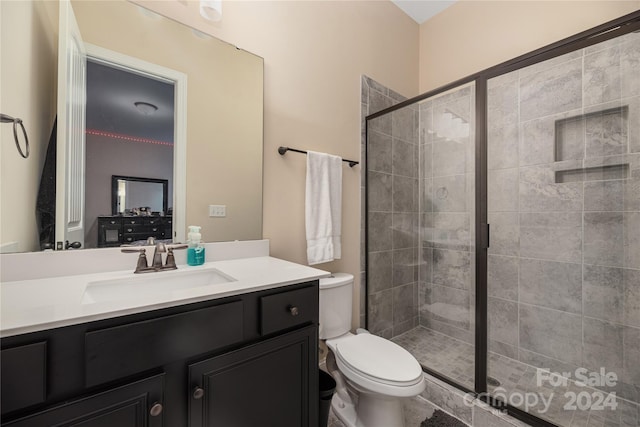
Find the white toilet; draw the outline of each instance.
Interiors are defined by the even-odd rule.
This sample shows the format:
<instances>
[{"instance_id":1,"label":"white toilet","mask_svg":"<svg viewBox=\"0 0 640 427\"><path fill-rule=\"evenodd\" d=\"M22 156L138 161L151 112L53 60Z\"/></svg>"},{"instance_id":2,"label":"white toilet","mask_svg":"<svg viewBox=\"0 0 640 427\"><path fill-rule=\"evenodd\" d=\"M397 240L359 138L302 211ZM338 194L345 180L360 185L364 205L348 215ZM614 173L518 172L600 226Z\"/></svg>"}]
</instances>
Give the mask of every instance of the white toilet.
<instances>
[{"instance_id":1,"label":"white toilet","mask_svg":"<svg viewBox=\"0 0 640 427\"><path fill-rule=\"evenodd\" d=\"M327 357L327 369L337 382L336 392L332 400L332 408L334 412L347 427L404 427L402 398L417 396L425 389L425 383L423 373L420 365L410 353L393 342L361 330L355 335L350 332L352 312L352 296L353 274L337 273L328 278L320 279L319 309L320 313L319 338L325 341L330 351Z\"/></svg>"}]
</instances>

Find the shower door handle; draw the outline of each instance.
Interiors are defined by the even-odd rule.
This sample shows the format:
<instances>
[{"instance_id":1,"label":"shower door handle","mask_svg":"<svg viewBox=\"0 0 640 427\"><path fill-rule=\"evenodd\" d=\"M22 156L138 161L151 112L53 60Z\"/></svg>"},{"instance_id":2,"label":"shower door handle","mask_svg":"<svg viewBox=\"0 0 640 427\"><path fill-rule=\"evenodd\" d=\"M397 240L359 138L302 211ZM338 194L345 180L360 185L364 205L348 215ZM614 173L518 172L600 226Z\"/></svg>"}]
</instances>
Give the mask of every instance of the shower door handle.
<instances>
[{"instance_id":1,"label":"shower door handle","mask_svg":"<svg viewBox=\"0 0 640 427\"><path fill-rule=\"evenodd\" d=\"M487 224L486 231L486 247L489 248L490 246L490 224Z\"/></svg>"}]
</instances>

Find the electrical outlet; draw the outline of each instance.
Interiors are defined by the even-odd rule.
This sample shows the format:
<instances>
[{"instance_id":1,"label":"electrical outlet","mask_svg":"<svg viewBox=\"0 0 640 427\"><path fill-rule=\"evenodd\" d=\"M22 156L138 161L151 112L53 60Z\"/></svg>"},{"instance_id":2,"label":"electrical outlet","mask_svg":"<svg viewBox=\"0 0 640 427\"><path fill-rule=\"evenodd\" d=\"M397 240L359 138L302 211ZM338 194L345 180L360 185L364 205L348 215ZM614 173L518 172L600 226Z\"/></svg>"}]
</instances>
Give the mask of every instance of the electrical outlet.
<instances>
[{"instance_id":1,"label":"electrical outlet","mask_svg":"<svg viewBox=\"0 0 640 427\"><path fill-rule=\"evenodd\" d=\"M226 217L226 205L209 205L209 217Z\"/></svg>"}]
</instances>

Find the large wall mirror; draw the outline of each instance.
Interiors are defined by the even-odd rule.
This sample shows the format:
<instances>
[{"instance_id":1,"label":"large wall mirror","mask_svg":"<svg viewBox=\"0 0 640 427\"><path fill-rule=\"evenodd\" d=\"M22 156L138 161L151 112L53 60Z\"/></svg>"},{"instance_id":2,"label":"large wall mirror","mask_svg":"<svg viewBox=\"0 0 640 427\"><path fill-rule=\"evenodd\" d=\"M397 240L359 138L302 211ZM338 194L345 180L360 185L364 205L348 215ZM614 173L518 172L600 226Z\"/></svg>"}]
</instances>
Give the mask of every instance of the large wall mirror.
<instances>
[{"instance_id":1,"label":"large wall mirror","mask_svg":"<svg viewBox=\"0 0 640 427\"><path fill-rule=\"evenodd\" d=\"M263 59L124 0L96 1L63 1L0 2L1 34L0 112L22 119L29 135L32 155L27 159L19 158L10 125L1 125L0 252L41 251L44 234L59 247L79 240L84 248L100 247L100 218L112 216L112 175L167 183L166 208L148 211L148 206L129 206L114 216L155 215L168 224L165 238L183 241L186 225L201 225L204 241L262 239ZM226 205L226 217L209 217L209 205Z\"/></svg>"}]
</instances>

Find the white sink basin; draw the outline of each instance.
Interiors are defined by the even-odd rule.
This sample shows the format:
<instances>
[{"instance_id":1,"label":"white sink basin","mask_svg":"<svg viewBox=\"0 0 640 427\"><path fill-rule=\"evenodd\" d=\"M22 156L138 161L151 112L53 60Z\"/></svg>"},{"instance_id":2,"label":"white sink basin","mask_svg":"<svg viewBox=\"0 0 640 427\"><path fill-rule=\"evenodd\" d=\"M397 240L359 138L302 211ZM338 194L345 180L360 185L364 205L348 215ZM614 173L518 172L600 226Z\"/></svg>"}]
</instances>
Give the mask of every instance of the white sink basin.
<instances>
[{"instance_id":1,"label":"white sink basin","mask_svg":"<svg viewBox=\"0 0 640 427\"><path fill-rule=\"evenodd\" d=\"M236 281L237 280L214 268L192 270L177 270L136 274L122 278L94 281L88 283L82 298L82 304L88 304L129 299L147 298L157 295L194 288L214 285Z\"/></svg>"}]
</instances>

